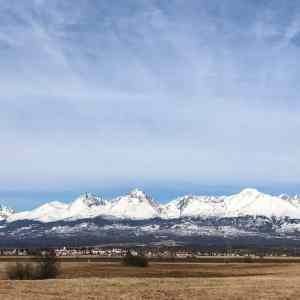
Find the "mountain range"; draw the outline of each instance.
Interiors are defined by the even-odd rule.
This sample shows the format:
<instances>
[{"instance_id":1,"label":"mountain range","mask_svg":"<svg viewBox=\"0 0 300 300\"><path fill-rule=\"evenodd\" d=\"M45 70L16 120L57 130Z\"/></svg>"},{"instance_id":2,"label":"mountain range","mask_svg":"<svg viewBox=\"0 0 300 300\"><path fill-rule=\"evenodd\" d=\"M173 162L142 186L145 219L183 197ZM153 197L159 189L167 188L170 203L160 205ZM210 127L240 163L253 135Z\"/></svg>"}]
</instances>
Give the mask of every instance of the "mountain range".
<instances>
[{"instance_id":1,"label":"mountain range","mask_svg":"<svg viewBox=\"0 0 300 300\"><path fill-rule=\"evenodd\" d=\"M283 217L300 218L300 196L291 196L286 195L274 196L262 193L254 189L244 189L240 193L229 196L197 196L191 195L180 197L165 204L160 204L139 189L135 189L127 195L121 196L108 201L98 196L88 193L80 196L69 204L56 201L50 202L30 211L16 212L12 209L0 205L0 217L8 222L12 222L20 220L32 220L44 222L51 222L63 220L74 220L98 217L101 216L109 218L141 220L154 218L171 219L185 217L200 217L204 218L213 217L233 217L250 216Z\"/></svg>"},{"instance_id":2,"label":"mountain range","mask_svg":"<svg viewBox=\"0 0 300 300\"><path fill-rule=\"evenodd\" d=\"M174 242L179 243L201 243L208 238L215 240L234 239L240 242L245 239L255 244L259 243L263 240L268 243L272 241L284 243L288 240L295 246L300 238L300 197L284 195L275 196L262 193L254 189L247 189L241 191L240 193L228 196L201 196L189 195L180 197L165 204L160 204L138 188L125 195L109 200L89 193L83 194L70 203L58 202L50 202L30 211L16 212L12 209L0 205L0 246L15 245L36 245L42 243L46 245L69 244L79 243L83 245L88 244L119 243L117 242L148 243Z\"/></svg>"}]
</instances>

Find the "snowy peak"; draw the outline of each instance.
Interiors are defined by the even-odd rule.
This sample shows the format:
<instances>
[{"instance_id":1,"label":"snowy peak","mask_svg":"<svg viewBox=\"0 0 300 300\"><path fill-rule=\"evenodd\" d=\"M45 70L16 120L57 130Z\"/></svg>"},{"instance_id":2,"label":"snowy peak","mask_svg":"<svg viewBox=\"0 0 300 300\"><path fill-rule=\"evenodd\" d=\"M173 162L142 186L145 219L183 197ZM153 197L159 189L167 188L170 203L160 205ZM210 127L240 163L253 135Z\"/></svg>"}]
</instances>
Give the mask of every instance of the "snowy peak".
<instances>
[{"instance_id":1,"label":"snowy peak","mask_svg":"<svg viewBox=\"0 0 300 300\"><path fill-rule=\"evenodd\" d=\"M45 204L37 208L30 211L26 211L10 215L7 220L11 222L19 220L33 220L45 222L50 222L60 220L64 215L64 214L68 207L68 205L64 203L56 201L54 201Z\"/></svg>"},{"instance_id":2,"label":"snowy peak","mask_svg":"<svg viewBox=\"0 0 300 300\"><path fill-rule=\"evenodd\" d=\"M176 199L170 202L163 206L162 213L163 218L176 218L190 216L190 217L194 216L205 217L214 217L222 215L223 211L223 197L205 196L198 196L188 195Z\"/></svg>"},{"instance_id":3,"label":"snowy peak","mask_svg":"<svg viewBox=\"0 0 300 300\"><path fill-rule=\"evenodd\" d=\"M109 210L110 214L116 217L122 218L139 219L146 219L151 218L158 217L160 212L160 208L159 204L154 201L150 196L148 196L142 191L138 189L135 189L127 195L115 198L109 204Z\"/></svg>"},{"instance_id":4,"label":"snowy peak","mask_svg":"<svg viewBox=\"0 0 300 300\"><path fill-rule=\"evenodd\" d=\"M153 198L149 196L144 192L143 191L136 188L137 189L132 190L127 196L129 201L138 202L136 201L137 199L139 203L147 203L153 207L158 209L159 205L157 202L155 202Z\"/></svg>"},{"instance_id":5,"label":"snowy peak","mask_svg":"<svg viewBox=\"0 0 300 300\"><path fill-rule=\"evenodd\" d=\"M278 196L280 198L284 200L289 200L290 198L291 197L287 194L282 194Z\"/></svg>"},{"instance_id":6,"label":"snowy peak","mask_svg":"<svg viewBox=\"0 0 300 300\"><path fill-rule=\"evenodd\" d=\"M98 206L105 205L106 202L103 199L96 196L90 193L86 193L86 194L81 195L70 204L70 210L75 209L79 210L83 209L96 207Z\"/></svg>"},{"instance_id":7,"label":"snowy peak","mask_svg":"<svg viewBox=\"0 0 300 300\"><path fill-rule=\"evenodd\" d=\"M138 189L139 188L137 188L133 189L130 193L129 191L128 197L129 195L130 197L140 199L138 198L144 199L142 198L147 198L147 196L143 191Z\"/></svg>"},{"instance_id":8,"label":"snowy peak","mask_svg":"<svg viewBox=\"0 0 300 300\"><path fill-rule=\"evenodd\" d=\"M142 205L140 204L148 205L154 208L154 209L158 209L159 208L159 204L151 197L141 190L140 190L136 188L128 193L127 195L119 197L118 197L114 200L113 198L112 202L117 201L127 202L132 204L135 205Z\"/></svg>"},{"instance_id":9,"label":"snowy peak","mask_svg":"<svg viewBox=\"0 0 300 300\"><path fill-rule=\"evenodd\" d=\"M293 205L300 209L300 195L289 196L288 194L282 194L278 197L281 199L285 200L289 202Z\"/></svg>"},{"instance_id":10,"label":"snowy peak","mask_svg":"<svg viewBox=\"0 0 300 300\"><path fill-rule=\"evenodd\" d=\"M0 220L6 219L8 217L13 214L14 214L14 210L5 206L0 205Z\"/></svg>"},{"instance_id":11,"label":"snowy peak","mask_svg":"<svg viewBox=\"0 0 300 300\"><path fill-rule=\"evenodd\" d=\"M264 194L260 192L256 189L252 188L246 188L244 189L238 194L245 197L257 197L261 195L262 195Z\"/></svg>"},{"instance_id":12,"label":"snowy peak","mask_svg":"<svg viewBox=\"0 0 300 300\"><path fill-rule=\"evenodd\" d=\"M230 217L246 216L247 215L251 216L282 217L288 216L297 218L300 217L300 212L294 204L289 201L282 198L262 193L256 190L252 189L246 189L238 194L227 197L225 201L225 216Z\"/></svg>"},{"instance_id":13,"label":"snowy peak","mask_svg":"<svg viewBox=\"0 0 300 300\"><path fill-rule=\"evenodd\" d=\"M87 218L94 217L100 215L104 212L103 208L106 202L100 198L88 193L80 196L69 204L57 201L47 203L31 211L27 211L14 214L8 217L8 221L13 221L26 219L27 220L34 220L44 222L51 222L63 220L70 220Z\"/></svg>"}]
</instances>

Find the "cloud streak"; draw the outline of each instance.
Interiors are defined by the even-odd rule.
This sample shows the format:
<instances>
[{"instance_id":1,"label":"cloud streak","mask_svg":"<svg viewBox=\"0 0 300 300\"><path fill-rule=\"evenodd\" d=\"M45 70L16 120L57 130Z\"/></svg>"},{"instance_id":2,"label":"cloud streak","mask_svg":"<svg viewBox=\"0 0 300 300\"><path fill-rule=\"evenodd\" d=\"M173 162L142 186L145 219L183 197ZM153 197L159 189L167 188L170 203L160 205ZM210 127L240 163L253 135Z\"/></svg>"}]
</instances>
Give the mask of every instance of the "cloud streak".
<instances>
[{"instance_id":1,"label":"cloud streak","mask_svg":"<svg viewBox=\"0 0 300 300\"><path fill-rule=\"evenodd\" d=\"M66 185L71 187L92 182L120 183L130 181L138 185L153 180L203 182L295 182L299 182L300 168L296 167L300 159L298 133L300 128L299 113L299 64L300 6L295 2L280 4L276 1L175 1L75 1L31 1L0 1L0 105L1 165L0 180L4 186L61 188Z\"/></svg>"}]
</instances>

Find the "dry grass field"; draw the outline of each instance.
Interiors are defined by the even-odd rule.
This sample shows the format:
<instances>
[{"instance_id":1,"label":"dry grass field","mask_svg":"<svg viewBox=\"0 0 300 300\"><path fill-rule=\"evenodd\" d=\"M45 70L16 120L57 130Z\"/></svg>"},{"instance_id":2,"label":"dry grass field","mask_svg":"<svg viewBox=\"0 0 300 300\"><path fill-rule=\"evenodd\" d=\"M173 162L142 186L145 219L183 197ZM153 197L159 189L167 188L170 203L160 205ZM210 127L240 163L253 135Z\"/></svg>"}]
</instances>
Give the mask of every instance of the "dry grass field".
<instances>
[{"instance_id":1,"label":"dry grass field","mask_svg":"<svg viewBox=\"0 0 300 300\"><path fill-rule=\"evenodd\" d=\"M65 299L79 300L84 299L158 299L186 299L190 300L199 299L231 299L300 299L300 264L296 263L209 263L202 264L188 263L153 263L147 268L124 267L117 263L83 263L69 262L61 264L61 274L59 279L40 281L13 281L5 280L5 263L0 263L0 299L7 300L15 299L26 300L40 299L44 300Z\"/></svg>"}]
</instances>

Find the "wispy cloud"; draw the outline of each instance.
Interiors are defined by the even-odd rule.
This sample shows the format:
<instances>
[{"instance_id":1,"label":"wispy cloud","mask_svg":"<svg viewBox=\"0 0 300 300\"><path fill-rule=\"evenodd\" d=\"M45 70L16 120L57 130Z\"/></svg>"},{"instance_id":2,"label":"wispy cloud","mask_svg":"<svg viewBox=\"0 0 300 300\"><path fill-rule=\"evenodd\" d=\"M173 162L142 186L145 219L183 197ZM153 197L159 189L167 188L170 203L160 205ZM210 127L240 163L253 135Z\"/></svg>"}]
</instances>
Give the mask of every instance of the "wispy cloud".
<instances>
[{"instance_id":1,"label":"wispy cloud","mask_svg":"<svg viewBox=\"0 0 300 300\"><path fill-rule=\"evenodd\" d=\"M179 180L183 178L196 182L275 181L298 181L300 169L296 167L300 159L298 133L300 128L299 113L299 84L300 66L298 43L300 5L280 4L275 1L121 1L32 1L0 1L0 105L1 164L0 181L7 186L51 186L76 185L80 182L122 182L130 179L138 184L150 180Z\"/></svg>"}]
</instances>

